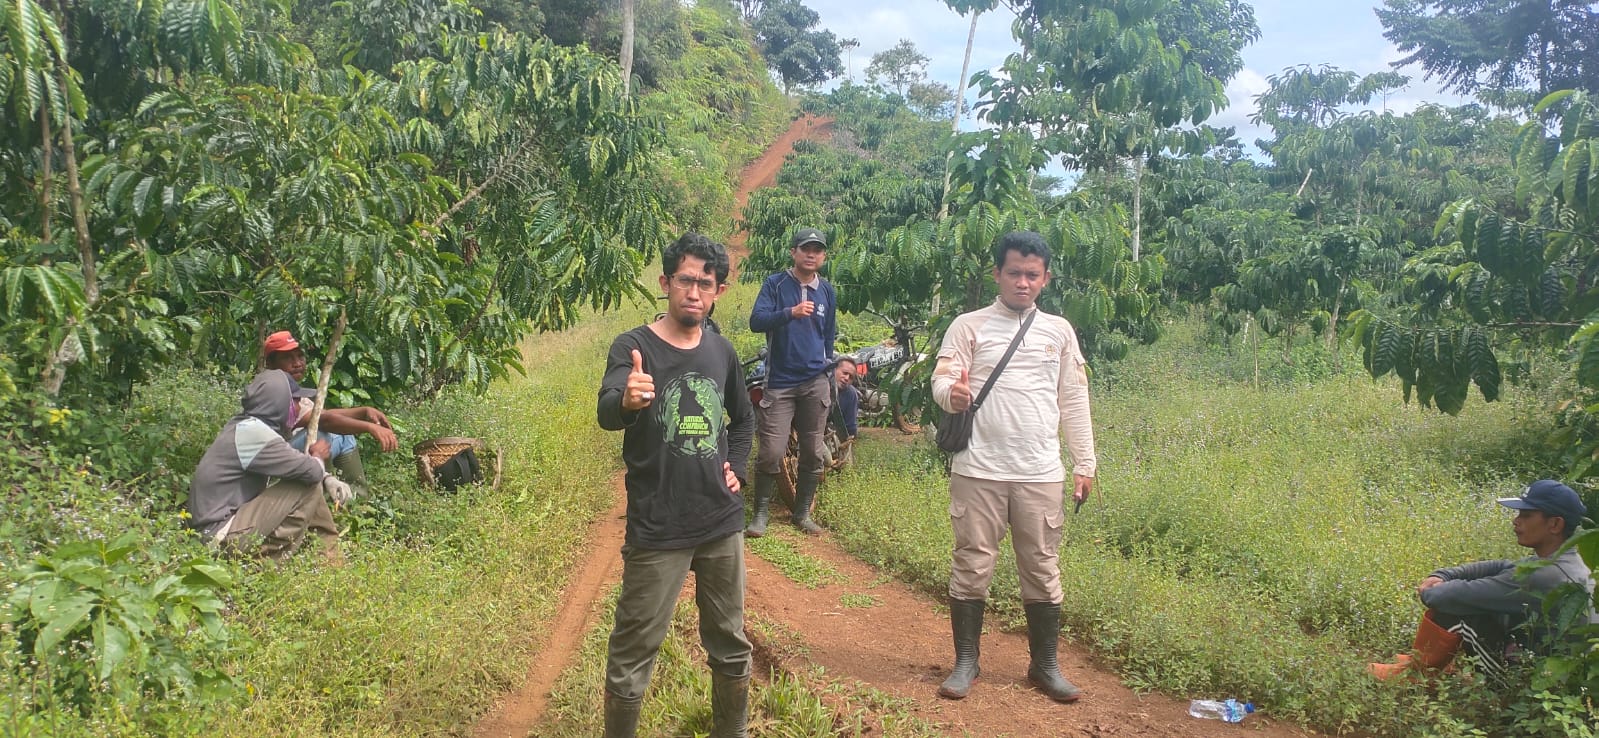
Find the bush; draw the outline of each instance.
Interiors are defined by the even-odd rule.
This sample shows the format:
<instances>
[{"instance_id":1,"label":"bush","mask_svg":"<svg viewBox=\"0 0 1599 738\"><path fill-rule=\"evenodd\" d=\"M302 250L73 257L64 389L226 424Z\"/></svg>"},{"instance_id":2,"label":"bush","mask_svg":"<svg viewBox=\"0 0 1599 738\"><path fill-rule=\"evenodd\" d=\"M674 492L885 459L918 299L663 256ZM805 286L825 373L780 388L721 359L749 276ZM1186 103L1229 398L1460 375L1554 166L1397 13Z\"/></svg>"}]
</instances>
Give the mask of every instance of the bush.
<instances>
[{"instance_id":1,"label":"bush","mask_svg":"<svg viewBox=\"0 0 1599 738\"><path fill-rule=\"evenodd\" d=\"M234 696L236 682L221 666L235 648L223 619L223 594L233 581L228 569L212 562L195 546L152 546L138 533L125 533L114 541L80 540L58 546L18 573L16 584L6 602L7 645L3 659L9 711L20 716L63 715L139 725L164 733L191 732L208 722L199 708Z\"/></svg>"}]
</instances>

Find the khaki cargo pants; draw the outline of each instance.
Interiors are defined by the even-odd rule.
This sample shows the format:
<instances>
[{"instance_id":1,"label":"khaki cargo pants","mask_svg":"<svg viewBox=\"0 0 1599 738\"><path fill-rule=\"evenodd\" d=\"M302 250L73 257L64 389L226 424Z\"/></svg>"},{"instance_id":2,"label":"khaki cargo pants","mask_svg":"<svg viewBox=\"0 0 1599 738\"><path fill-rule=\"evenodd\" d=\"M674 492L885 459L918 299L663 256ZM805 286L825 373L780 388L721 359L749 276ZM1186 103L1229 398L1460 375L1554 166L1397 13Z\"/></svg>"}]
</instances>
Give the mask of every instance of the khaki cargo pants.
<instances>
[{"instance_id":1,"label":"khaki cargo pants","mask_svg":"<svg viewBox=\"0 0 1599 738\"><path fill-rule=\"evenodd\" d=\"M951 475L949 514L955 537L949 591L950 598L966 600L987 600L1000 544L1009 528L1018 569L1023 604L1062 602L1058 555L1063 533L1064 513L1063 506L1064 482L1003 482Z\"/></svg>"}]
</instances>

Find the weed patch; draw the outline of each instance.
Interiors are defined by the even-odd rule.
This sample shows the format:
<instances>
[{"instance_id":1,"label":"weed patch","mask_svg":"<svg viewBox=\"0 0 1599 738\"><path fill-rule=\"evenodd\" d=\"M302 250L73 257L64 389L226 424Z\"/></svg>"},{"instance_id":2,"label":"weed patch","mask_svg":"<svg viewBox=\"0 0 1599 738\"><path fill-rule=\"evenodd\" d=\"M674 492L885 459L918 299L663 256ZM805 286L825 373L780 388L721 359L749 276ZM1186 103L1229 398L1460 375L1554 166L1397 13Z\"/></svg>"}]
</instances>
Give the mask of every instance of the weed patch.
<instances>
[{"instance_id":1,"label":"weed patch","mask_svg":"<svg viewBox=\"0 0 1599 738\"><path fill-rule=\"evenodd\" d=\"M1094 500L1068 519L1061 560L1065 633L1105 657L1131 686L1191 697L1242 696L1253 700L1270 714L1337 731L1360 729L1386 734L1443 733L1469 709L1464 701L1454 708L1423 710L1424 695L1411 688L1375 684L1362 673L1365 662L1404 649L1420 611L1413 584L1438 565L1517 554L1507 517L1493 506L1492 497L1520 489L1526 470L1497 470L1482 461L1506 454L1504 437L1525 423L1518 400L1477 407L1457 419L1402 404L1392 389L1336 372L1310 383L1255 387L1218 377L1172 348L1182 341L1137 355L1117 371L1138 381L1101 382L1094 399L1100 470ZM951 543L946 476L926 460L925 440L913 445L866 443L857 448L857 467L830 480L816 513L849 551L934 595L946 591ZM1021 604L1009 547L1003 544L990 599L1003 615L1016 620Z\"/></svg>"},{"instance_id":2,"label":"weed patch","mask_svg":"<svg viewBox=\"0 0 1599 738\"><path fill-rule=\"evenodd\" d=\"M879 599L872 595L852 593L847 593L840 596L840 606L847 609L871 608L876 607L881 604Z\"/></svg>"},{"instance_id":3,"label":"weed patch","mask_svg":"<svg viewBox=\"0 0 1599 738\"><path fill-rule=\"evenodd\" d=\"M812 589L823 585L845 581L844 576L831 566L799 551L788 538L795 534L784 532L780 533L773 527L765 537L747 539L748 550L774 565L786 577L797 584Z\"/></svg>"}]
</instances>

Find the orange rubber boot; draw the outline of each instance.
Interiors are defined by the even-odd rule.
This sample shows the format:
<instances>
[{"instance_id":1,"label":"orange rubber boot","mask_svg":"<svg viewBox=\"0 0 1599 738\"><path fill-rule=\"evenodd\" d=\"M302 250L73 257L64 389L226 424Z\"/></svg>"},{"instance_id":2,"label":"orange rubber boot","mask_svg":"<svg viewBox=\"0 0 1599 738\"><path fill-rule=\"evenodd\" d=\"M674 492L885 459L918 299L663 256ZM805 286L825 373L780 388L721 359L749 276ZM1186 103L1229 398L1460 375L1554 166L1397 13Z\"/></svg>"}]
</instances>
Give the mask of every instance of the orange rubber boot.
<instances>
[{"instance_id":1,"label":"orange rubber boot","mask_svg":"<svg viewBox=\"0 0 1599 738\"><path fill-rule=\"evenodd\" d=\"M1385 681L1400 676L1412 668L1413 660L1409 654L1398 654L1393 663L1369 663L1367 670L1372 676L1381 681Z\"/></svg>"},{"instance_id":2,"label":"orange rubber boot","mask_svg":"<svg viewBox=\"0 0 1599 738\"><path fill-rule=\"evenodd\" d=\"M1445 629L1434 620L1432 611L1428 610L1419 624L1413 645L1419 665L1431 669L1441 669L1449 665L1460 648L1463 641L1462 636Z\"/></svg>"}]
</instances>

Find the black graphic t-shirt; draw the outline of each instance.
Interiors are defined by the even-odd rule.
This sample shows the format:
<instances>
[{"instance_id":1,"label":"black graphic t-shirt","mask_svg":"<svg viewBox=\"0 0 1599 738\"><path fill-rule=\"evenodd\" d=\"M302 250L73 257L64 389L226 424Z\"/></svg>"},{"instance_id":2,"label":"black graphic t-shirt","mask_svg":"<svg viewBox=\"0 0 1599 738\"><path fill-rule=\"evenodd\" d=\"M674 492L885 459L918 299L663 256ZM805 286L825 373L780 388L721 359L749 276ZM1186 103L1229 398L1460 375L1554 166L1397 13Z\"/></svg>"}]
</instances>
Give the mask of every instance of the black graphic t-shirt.
<instances>
[{"instance_id":1,"label":"black graphic t-shirt","mask_svg":"<svg viewBox=\"0 0 1599 738\"><path fill-rule=\"evenodd\" d=\"M618 336L610 348L598 400L598 421L607 430L624 429L623 449L628 497L626 543L640 548L675 549L692 547L730 535L743 528L743 498L728 489L721 465L730 461L735 476L743 482L756 424L752 406L744 390L736 352L724 337L707 331L696 348L684 350L665 342L645 325ZM656 395L651 405L636 413L622 411L621 398L633 366L631 350L641 352L644 372L652 375Z\"/></svg>"}]
</instances>

